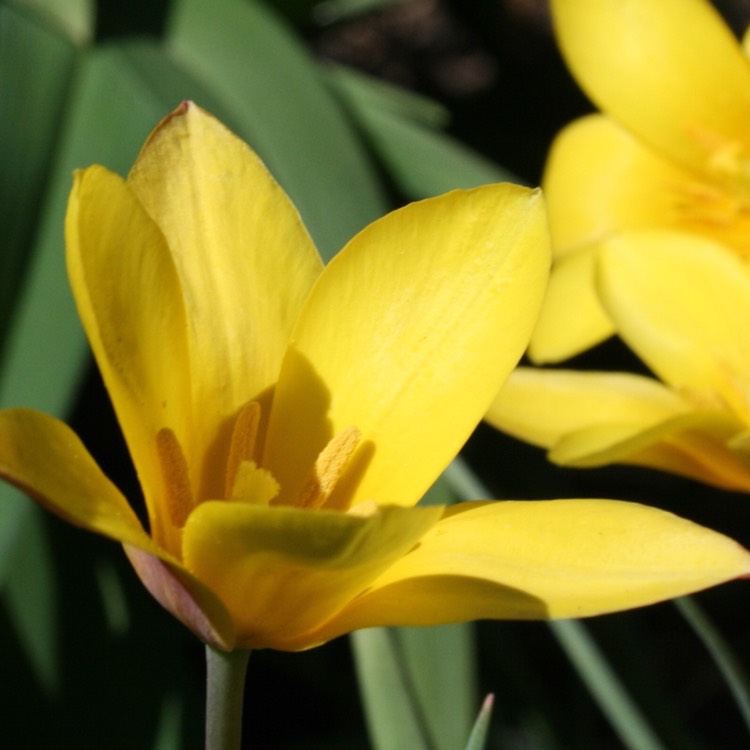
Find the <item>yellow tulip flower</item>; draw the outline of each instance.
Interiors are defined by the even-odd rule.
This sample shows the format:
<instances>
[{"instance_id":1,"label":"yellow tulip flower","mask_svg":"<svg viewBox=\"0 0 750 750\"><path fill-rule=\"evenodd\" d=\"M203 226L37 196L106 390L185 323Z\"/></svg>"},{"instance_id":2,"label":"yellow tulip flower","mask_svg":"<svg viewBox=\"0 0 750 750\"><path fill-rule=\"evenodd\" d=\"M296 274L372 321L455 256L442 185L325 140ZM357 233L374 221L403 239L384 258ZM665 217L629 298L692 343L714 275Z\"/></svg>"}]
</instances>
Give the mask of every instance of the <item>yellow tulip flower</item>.
<instances>
[{"instance_id":1,"label":"yellow tulip flower","mask_svg":"<svg viewBox=\"0 0 750 750\"><path fill-rule=\"evenodd\" d=\"M551 149L543 182L548 204L555 261L548 294L528 352L535 362L557 362L591 347L616 332L613 320L602 305L595 284L595 260L603 238L631 229L668 229L713 239L725 250L746 259L750 256L750 129L747 122L750 97L750 64L734 36L707 0L551 0L554 23L561 50L574 77L602 112L577 120L560 133Z\"/></svg>"},{"instance_id":2,"label":"yellow tulip flower","mask_svg":"<svg viewBox=\"0 0 750 750\"><path fill-rule=\"evenodd\" d=\"M488 412L488 420L502 430L549 449L550 459L559 464L583 467L599 466L615 462L637 464L681 474L727 489L750 492L750 310L750 270L744 260L724 251L712 240L664 230L632 230L602 242L598 262L598 288L603 304L624 340L661 380L635 374L523 368L513 372Z\"/></svg>"},{"instance_id":3,"label":"yellow tulip flower","mask_svg":"<svg viewBox=\"0 0 750 750\"><path fill-rule=\"evenodd\" d=\"M253 152L205 112L187 102L161 123L148 139L126 181L96 165L76 175L66 221L68 271L78 308L138 473L148 515L147 531L68 426L48 416L22 408L0 412L0 475L76 525L119 541L146 587L163 606L211 647L227 651L248 648L305 649L357 628L396 624L428 624L480 618L537 618L591 615L665 599L750 573L750 554L730 539L659 510L617 501L466 502L450 507L414 506L465 442L527 344L548 276L549 250L543 203L538 192L503 184L456 192L407 206L366 227L324 268L296 211Z\"/></svg>"}]
</instances>

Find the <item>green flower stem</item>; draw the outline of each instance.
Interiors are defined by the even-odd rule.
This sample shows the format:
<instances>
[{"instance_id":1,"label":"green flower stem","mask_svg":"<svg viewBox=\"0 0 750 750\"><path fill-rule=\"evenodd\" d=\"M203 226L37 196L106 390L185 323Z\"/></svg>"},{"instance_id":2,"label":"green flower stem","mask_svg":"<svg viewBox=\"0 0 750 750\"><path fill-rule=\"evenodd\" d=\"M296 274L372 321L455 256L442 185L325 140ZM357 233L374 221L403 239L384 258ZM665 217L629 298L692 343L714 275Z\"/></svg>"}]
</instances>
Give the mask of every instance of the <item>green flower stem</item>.
<instances>
[{"instance_id":1,"label":"green flower stem","mask_svg":"<svg viewBox=\"0 0 750 750\"><path fill-rule=\"evenodd\" d=\"M241 746L243 702L245 679L250 650L222 651L206 645L207 676L206 713L206 750L239 750Z\"/></svg>"}]
</instances>

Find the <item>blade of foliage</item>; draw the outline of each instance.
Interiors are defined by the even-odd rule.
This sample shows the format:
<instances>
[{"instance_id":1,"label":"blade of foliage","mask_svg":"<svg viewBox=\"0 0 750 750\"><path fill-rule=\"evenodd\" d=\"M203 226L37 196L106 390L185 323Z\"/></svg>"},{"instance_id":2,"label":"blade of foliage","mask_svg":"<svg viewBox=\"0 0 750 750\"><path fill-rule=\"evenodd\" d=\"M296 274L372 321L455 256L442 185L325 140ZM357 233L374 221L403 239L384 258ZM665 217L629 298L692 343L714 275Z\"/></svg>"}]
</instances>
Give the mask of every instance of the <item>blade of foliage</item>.
<instances>
[{"instance_id":1,"label":"blade of foliage","mask_svg":"<svg viewBox=\"0 0 750 750\"><path fill-rule=\"evenodd\" d=\"M179 750L182 746L181 734L182 736L182 706L180 701L177 697L169 695L163 701L155 738L152 747L153 750Z\"/></svg>"},{"instance_id":2,"label":"blade of foliage","mask_svg":"<svg viewBox=\"0 0 750 750\"><path fill-rule=\"evenodd\" d=\"M735 701L746 726L750 729L750 682L746 673L738 659L727 642L703 610L692 597L683 597L674 601L678 610L696 634L712 657L717 668L721 674Z\"/></svg>"},{"instance_id":3,"label":"blade of foliage","mask_svg":"<svg viewBox=\"0 0 750 750\"><path fill-rule=\"evenodd\" d=\"M426 721L400 652L395 629L376 628L358 631L351 636L359 685L371 741L375 750L390 750L397 747L409 748L413 750L433 750Z\"/></svg>"},{"instance_id":4,"label":"blade of foliage","mask_svg":"<svg viewBox=\"0 0 750 750\"><path fill-rule=\"evenodd\" d=\"M20 9L37 20L39 25L47 26L78 45L82 45L90 40L93 32L94 12L94 0L9 0L8 5Z\"/></svg>"},{"instance_id":5,"label":"blade of foliage","mask_svg":"<svg viewBox=\"0 0 750 750\"><path fill-rule=\"evenodd\" d=\"M168 43L175 60L207 85L222 102L231 105L235 122L242 123L239 132L259 153L298 207L324 258L329 258L358 230L385 211L386 205L373 168L346 117L320 79L315 66L299 42L263 4L224 0L209 4L199 0L178 0L168 30Z\"/></svg>"},{"instance_id":6,"label":"blade of foliage","mask_svg":"<svg viewBox=\"0 0 750 750\"><path fill-rule=\"evenodd\" d=\"M34 669L38 682L48 692L56 692L60 687L58 675L59 661L59 645L56 633L57 613L53 562L45 533L44 517L40 513L21 511L20 532L6 558L12 569L12 573L7 575L3 589L4 603ZM19 498L14 504L26 503Z\"/></svg>"},{"instance_id":7,"label":"blade of foliage","mask_svg":"<svg viewBox=\"0 0 750 750\"><path fill-rule=\"evenodd\" d=\"M458 188L467 188L490 183L508 181L519 182L511 174L457 142L449 136L404 114L403 108L393 108L391 96L377 96L377 87L370 83L363 83L364 77L359 74L352 75L340 68L330 68L328 79L347 106L372 148L385 165L389 174L401 191L409 198L416 199L432 196Z\"/></svg>"},{"instance_id":8,"label":"blade of foliage","mask_svg":"<svg viewBox=\"0 0 750 750\"><path fill-rule=\"evenodd\" d=\"M384 750L396 747L424 748L428 750L451 750L462 746L471 729L476 702L473 631L463 624L426 628L379 628L356 632L351 636L358 679L371 739L376 748Z\"/></svg>"},{"instance_id":9,"label":"blade of foliage","mask_svg":"<svg viewBox=\"0 0 750 750\"><path fill-rule=\"evenodd\" d=\"M494 696L490 693L486 698L481 708L466 745L466 750L482 750L485 746L487 736L492 713L492 709L494 701Z\"/></svg>"},{"instance_id":10,"label":"blade of foliage","mask_svg":"<svg viewBox=\"0 0 750 750\"><path fill-rule=\"evenodd\" d=\"M325 75L340 95L344 95L349 103L363 109L385 111L402 118L433 128L444 128L449 124L450 113L443 105L428 97L347 67L332 63L327 63L322 66Z\"/></svg>"},{"instance_id":11,"label":"blade of foliage","mask_svg":"<svg viewBox=\"0 0 750 750\"><path fill-rule=\"evenodd\" d=\"M614 728L624 745L632 750L664 750L665 748L623 686L594 642L581 622L573 620L549 622L550 628L592 695Z\"/></svg>"},{"instance_id":12,"label":"blade of foliage","mask_svg":"<svg viewBox=\"0 0 750 750\"><path fill-rule=\"evenodd\" d=\"M0 235L3 239L0 257L0 367L4 351L3 344L28 258L36 226L36 219L58 132L58 126L75 65L76 49L66 36L30 13L0 4L0 81L0 110L14 115L0 118L0 162L3 166L0 176Z\"/></svg>"}]
</instances>

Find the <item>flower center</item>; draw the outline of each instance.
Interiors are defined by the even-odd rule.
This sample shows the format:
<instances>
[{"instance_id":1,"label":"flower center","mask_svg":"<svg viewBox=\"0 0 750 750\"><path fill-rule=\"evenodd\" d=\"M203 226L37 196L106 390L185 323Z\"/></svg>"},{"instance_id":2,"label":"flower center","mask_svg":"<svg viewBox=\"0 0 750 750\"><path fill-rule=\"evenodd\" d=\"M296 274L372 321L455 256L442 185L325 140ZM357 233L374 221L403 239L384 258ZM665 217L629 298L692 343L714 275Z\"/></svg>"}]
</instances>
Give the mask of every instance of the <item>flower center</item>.
<instances>
[{"instance_id":1,"label":"flower center","mask_svg":"<svg viewBox=\"0 0 750 750\"><path fill-rule=\"evenodd\" d=\"M261 419L261 406L256 402L249 402L238 414L233 429L225 476L225 498L256 503L271 504L278 495L280 486L269 470L258 466L255 460L258 431ZM319 454L299 495L292 504L299 508L318 509L325 505L361 440L361 432L352 426L344 429L333 437Z\"/></svg>"},{"instance_id":2,"label":"flower center","mask_svg":"<svg viewBox=\"0 0 750 750\"><path fill-rule=\"evenodd\" d=\"M689 179L670 186L674 199L674 219L680 229L710 237L730 247L743 257L750 258L750 162L741 143L727 139L720 135L696 128L692 132L693 138L707 154L703 173L707 178Z\"/></svg>"},{"instance_id":3,"label":"flower center","mask_svg":"<svg viewBox=\"0 0 750 750\"><path fill-rule=\"evenodd\" d=\"M697 180L693 182L685 182L672 186L672 191L675 198L674 207L674 218L678 228L714 239L729 247L745 258L750 258L750 200L732 186L705 183Z\"/></svg>"}]
</instances>

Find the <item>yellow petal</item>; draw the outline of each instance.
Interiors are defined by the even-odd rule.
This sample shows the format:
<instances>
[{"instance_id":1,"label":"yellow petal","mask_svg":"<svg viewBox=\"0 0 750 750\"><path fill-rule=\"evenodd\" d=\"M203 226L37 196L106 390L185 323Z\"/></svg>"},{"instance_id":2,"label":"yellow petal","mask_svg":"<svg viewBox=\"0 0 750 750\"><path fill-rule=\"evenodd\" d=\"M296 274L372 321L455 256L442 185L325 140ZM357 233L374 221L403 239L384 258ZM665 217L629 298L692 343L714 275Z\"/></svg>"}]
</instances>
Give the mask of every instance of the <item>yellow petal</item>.
<instances>
[{"instance_id":1,"label":"yellow petal","mask_svg":"<svg viewBox=\"0 0 750 750\"><path fill-rule=\"evenodd\" d=\"M601 255L600 277L602 298L621 335L632 349L666 382L699 403L704 400L707 407L727 406L746 422L750 420L745 396L750 390L750 293L750 276L744 263L721 246L689 235L656 231L652 232L630 232L607 241Z\"/></svg>"},{"instance_id":2,"label":"yellow petal","mask_svg":"<svg viewBox=\"0 0 750 750\"><path fill-rule=\"evenodd\" d=\"M124 497L102 472L74 432L65 424L50 416L28 409L9 409L0 412L0 476L34 498L42 506L68 521L88 530L151 552L156 552L157 548L146 533Z\"/></svg>"},{"instance_id":3,"label":"yellow petal","mask_svg":"<svg viewBox=\"0 0 750 750\"><path fill-rule=\"evenodd\" d=\"M679 207L684 198L680 188L695 182L695 177L646 146L629 132L607 117L592 115L575 121L562 130L555 139L547 161L542 185L548 204L551 236L556 257L569 253L582 245L597 241L617 230L653 226L671 227L680 217Z\"/></svg>"},{"instance_id":4,"label":"yellow petal","mask_svg":"<svg viewBox=\"0 0 750 750\"><path fill-rule=\"evenodd\" d=\"M152 532L165 546L172 547L169 520L159 499L161 488L160 470L157 462L156 437L161 428L170 428L186 448L190 449L192 410L186 336L186 321L178 279L163 237L122 179L100 167L93 167L76 174L66 219L67 264L69 276L80 315L137 469L146 500Z\"/></svg>"},{"instance_id":5,"label":"yellow petal","mask_svg":"<svg viewBox=\"0 0 750 750\"><path fill-rule=\"evenodd\" d=\"M222 497L225 480L223 459L230 447L227 420L251 399L255 399L275 383L290 331L303 302L323 266L296 210L253 152L213 118L191 103L185 103L156 128L141 152L127 182L164 233L177 268L188 313L190 353L189 368L192 381L197 455L217 456L216 465L209 460L197 480L199 497Z\"/></svg>"},{"instance_id":6,"label":"yellow petal","mask_svg":"<svg viewBox=\"0 0 750 750\"><path fill-rule=\"evenodd\" d=\"M598 246L592 245L563 256L554 263L538 320L531 337L528 354L535 363L557 362L575 355L603 341L614 333L614 325L600 303L595 283L595 268Z\"/></svg>"},{"instance_id":7,"label":"yellow petal","mask_svg":"<svg viewBox=\"0 0 750 750\"><path fill-rule=\"evenodd\" d=\"M232 624L224 607L214 594L185 570L179 560L160 547L146 534L127 501L102 472L76 435L67 425L45 414L26 409L11 409L0 412L0 476L34 498L39 504L72 524L122 543L137 573L146 587L167 610L206 642L224 648L231 648L234 640Z\"/></svg>"},{"instance_id":8,"label":"yellow petal","mask_svg":"<svg viewBox=\"0 0 750 750\"><path fill-rule=\"evenodd\" d=\"M275 394L264 463L280 481L285 502L294 501L311 472L313 461L332 437L352 427L360 431L361 443L327 505L340 508L369 499L414 505L464 443L525 348L539 308L548 273L549 249L543 202L538 192L507 185L495 185L446 195L406 206L366 228L326 267L303 312Z\"/></svg>"},{"instance_id":9,"label":"yellow petal","mask_svg":"<svg viewBox=\"0 0 750 750\"><path fill-rule=\"evenodd\" d=\"M650 378L626 373L586 372L563 370L540 370L520 367L511 374L487 413L486 420L499 429L536 445L548 448L554 446L569 433L595 427L615 427L629 434L634 434L676 416L692 412L692 407L660 383Z\"/></svg>"},{"instance_id":10,"label":"yellow petal","mask_svg":"<svg viewBox=\"0 0 750 750\"><path fill-rule=\"evenodd\" d=\"M397 559L406 553L440 517L442 510L438 507L406 509L395 507L376 509L364 514L349 514L332 511L312 511L285 507L269 508L253 505L209 501L198 507L189 519L184 532L185 562L189 569L216 592L232 615L237 633L237 646L250 648L269 647L285 650L297 650L317 645L321 640L307 635L340 609Z\"/></svg>"},{"instance_id":11,"label":"yellow petal","mask_svg":"<svg viewBox=\"0 0 750 750\"><path fill-rule=\"evenodd\" d=\"M730 539L664 511L632 503L607 500L558 500L548 501L465 503L453 506L409 554L398 561L367 590L320 631L327 637L359 628L380 625L423 625L485 618L508 619L568 618L594 615L644 605L692 592L750 573L750 553Z\"/></svg>"},{"instance_id":12,"label":"yellow petal","mask_svg":"<svg viewBox=\"0 0 750 750\"><path fill-rule=\"evenodd\" d=\"M566 434L549 452L550 461L564 465L583 467L603 466L612 463L633 464L671 472L726 489L738 491L750 491L750 466L730 446L730 441L739 428L738 422L725 414L708 412L696 412L675 417L642 430L635 430L629 425L596 425Z\"/></svg>"},{"instance_id":13,"label":"yellow petal","mask_svg":"<svg viewBox=\"0 0 750 750\"><path fill-rule=\"evenodd\" d=\"M553 0L552 5L555 27L563 54L576 79L598 106L656 148L681 163L701 171L722 174L721 155L731 156L735 148L746 156L750 151L750 134L747 127L747 106L750 99L750 69L737 41L708 1L696 0Z\"/></svg>"}]
</instances>

